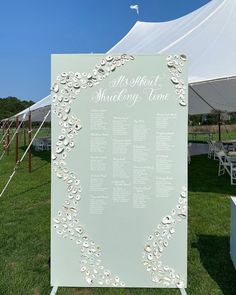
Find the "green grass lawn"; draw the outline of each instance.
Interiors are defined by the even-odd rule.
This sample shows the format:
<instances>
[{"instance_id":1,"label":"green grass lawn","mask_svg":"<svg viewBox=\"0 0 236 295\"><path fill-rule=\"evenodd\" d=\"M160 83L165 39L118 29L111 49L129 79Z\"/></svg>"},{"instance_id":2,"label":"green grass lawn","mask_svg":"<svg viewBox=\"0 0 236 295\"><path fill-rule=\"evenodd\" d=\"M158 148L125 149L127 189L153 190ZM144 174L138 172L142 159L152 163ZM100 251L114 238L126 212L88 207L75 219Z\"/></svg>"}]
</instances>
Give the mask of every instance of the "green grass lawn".
<instances>
[{"instance_id":1,"label":"green grass lawn","mask_svg":"<svg viewBox=\"0 0 236 295\"><path fill-rule=\"evenodd\" d=\"M27 171L27 160L22 164L12 182L0 202L0 295L27 295L50 294L50 283L48 261L50 253L50 156L48 152L33 153L33 170L30 175ZM236 187L231 186L228 175L217 177L218 161L210 160L205 155L192 157L192 161L189 167L189 228L188 251L188 295L236 295L236 273L230 259L229 253L230 195L236 195ZM180 293L176 290L160 289L99 289L59 288L58 294L89 295L152 295L156 294L165 295L176 295ZM14 166L14 149L11 148L10 155L5 157L0 163L0 189L5 184ZM20 140L22 144L23 137L21 133ZM40 135L45 136L45 129ZM20 154L24 153L21 145Z\"/></svg>"},{"instance_id":2,"label":"green grass lawn","mask_svg":"<svg viewBox=\"0 0 236 295\"><path fill-rule=\"evenodd\" d=\"M226 132L225 129L222 128L221 133L221 140L236 140L236 131L234 131ZM195 139L190 133L187 138L191 141L207 141L209 140L207 135L197 135ZM216 133L212 133L212 140L218 141L219 139L219 135L216 131Z\"/></svg>"}]
</instances>

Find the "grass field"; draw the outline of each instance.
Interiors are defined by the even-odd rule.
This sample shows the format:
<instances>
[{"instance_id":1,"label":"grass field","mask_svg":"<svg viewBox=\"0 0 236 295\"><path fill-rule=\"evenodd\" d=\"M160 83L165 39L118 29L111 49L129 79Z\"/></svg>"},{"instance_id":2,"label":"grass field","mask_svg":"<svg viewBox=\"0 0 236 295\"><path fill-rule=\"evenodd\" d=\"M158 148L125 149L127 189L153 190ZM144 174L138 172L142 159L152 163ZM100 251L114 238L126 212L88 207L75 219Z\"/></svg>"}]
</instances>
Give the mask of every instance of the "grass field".
<instances>
[{"instance_id":1,"label":"grass field","mask_svg":"<svg viewBox=\"0 0 236 295\"><path fill-rule=\"evenodd\" d=\"M214 140L218 141L219 139L218 126L214 125L210 126L201 126L189 127L189 132L211 132L212 134L212 140ZM221 140L231 140L235 139L236 141L236 126L234 125L222 125L221 130ZM194 135L189 134L189 140L200 141L208 141L208 136L206 135L197 135L195 139L193 136Z\"/></svg>"},{"instance_id":2,"label":"grass field","mask_svg":"<svg viewBox=\"0 0 236 295\"><path fill-rule=\"evenodd\" d=\"M45 295L50 293L50 283L48 261L50 253L50 156L48 151L39 153L33 152L33 170L30 175L27 171L27 160L20 166L12 182L0 202L0 295L36 295L40 294ZM192 157L192 161L189 167L189 228L188 251L188 295L236 295L236 273L230 260L229 251L230 195L236 195L236 187L231 186L228 175L217 177L217 161L209 160L204 155ZM176 290L158 289L97 289L59 288L58 294L89 295L152 295L156 294L165 295L176 295L180 293ZM5 156L0 163L0 189L5 184L14 166L14 149L11 149L9 156ZM19 153L23 153L22 145ZM42 136L48 133L44 130ZM20 138L22 143L23 138L21 134Z\"/></svg>"},{"instance_id":3,"label":"grass field","mask_svg":"<svg viewBox=\"0 0 236 295\"><path fill-rule=\"evenodd\" d=\"M221 136L221 140L236 140L236 132L234 131L235 132L230 132L230 134L226 132L222 132ZM189 134L188 139L191 141L198 141L202 142L203 141L207 141L209 140L207 135L197 135L195 139L191 134ZM218 133L212 133L212 140L218 141L219 140L219 136Z\"/></svg>"}]
</instances>

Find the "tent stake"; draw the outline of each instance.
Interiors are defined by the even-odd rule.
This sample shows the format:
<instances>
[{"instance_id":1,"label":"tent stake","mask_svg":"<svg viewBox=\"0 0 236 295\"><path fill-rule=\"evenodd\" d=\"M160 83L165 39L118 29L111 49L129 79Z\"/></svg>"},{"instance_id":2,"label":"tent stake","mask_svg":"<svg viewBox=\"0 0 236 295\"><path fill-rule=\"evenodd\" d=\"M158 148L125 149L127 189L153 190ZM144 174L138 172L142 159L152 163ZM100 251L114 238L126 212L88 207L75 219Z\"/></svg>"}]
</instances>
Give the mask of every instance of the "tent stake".
<instances>
[{"instance_id":1,"label":"tent stake","mask_svg":"<svg viewBox=\"0 0 236 295\"><path fill-rule=\"evenodd\" d=\"M31 112L32 111L29 111L28 120L28 126L29 130L28 131L28 148L29 146L28 153L28 170L30 174L32 171L32 163L31 150L30 145L31 147L32 130Z\"/></svg>"},{"instance_id":2,"label":"tent stake","mask_svg":"<svg viewBox=\"0 0 236 295\"><path fill-rule=\"evenodd\" d=\"M19 146L18 139L18 127L19 123L18 116L16 118L16 140L15 145L16 155L16 159L15 160L17 164L18 161L18 144Z\"/></svg>"}]
</instances>

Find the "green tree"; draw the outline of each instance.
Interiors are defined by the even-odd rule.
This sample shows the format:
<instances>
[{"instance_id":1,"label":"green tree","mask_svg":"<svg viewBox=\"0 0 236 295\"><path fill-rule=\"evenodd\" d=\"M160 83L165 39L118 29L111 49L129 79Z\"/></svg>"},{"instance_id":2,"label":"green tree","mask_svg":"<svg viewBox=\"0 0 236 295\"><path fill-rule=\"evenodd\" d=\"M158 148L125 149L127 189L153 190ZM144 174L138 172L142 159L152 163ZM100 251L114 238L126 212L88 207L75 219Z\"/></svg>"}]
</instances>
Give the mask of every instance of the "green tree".
<instances>
[{"instance_id":1,"label":"green tree","mask_svg":"<svg viewBox=\"0 0 236 295\"><path fill-rule=\"evenodd\" d=\"M30 100L29 101L23 100L21 100L15 97L9 97L5 98L0 98L0 120L5 119L3 118L8 118L25 109L26 108L27 108L34 104L34 102Z\"/></svg>"}]
</instances>

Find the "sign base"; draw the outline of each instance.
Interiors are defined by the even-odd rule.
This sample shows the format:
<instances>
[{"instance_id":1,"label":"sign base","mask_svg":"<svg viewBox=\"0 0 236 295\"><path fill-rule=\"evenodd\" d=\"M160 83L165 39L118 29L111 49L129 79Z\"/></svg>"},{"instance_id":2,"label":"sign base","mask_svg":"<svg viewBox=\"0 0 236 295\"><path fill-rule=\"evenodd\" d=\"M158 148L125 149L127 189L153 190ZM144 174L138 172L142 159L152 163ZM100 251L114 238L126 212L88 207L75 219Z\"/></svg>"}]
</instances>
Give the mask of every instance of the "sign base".
<instances>
[{"instance_id":1,"label":"sign base","mask_svg":"<svg viewBox=\"0 0 236 295\"><path fill-rule=\"evenodd\" d=\"M58 287L59 286L53 286L52 290L50 294L51 295L56 295Z\"/></svg>"},{"instance_id":2,"label":"sign base","mask_svg":"<svg viewBox=\"0 0 236 295\"><path fill-rule=\"evenodd\" d=\"M184 290L186 289L181 288L180 290L179 288L181 295L187 295L186 291Z\"/></svg>"},{"instance_id":3,"label":"sign base","mask_svg":"<svg viewBox=\"0 0 236 295\"><path fill-rule=\"evenodd\" d=\"M51 295L56 295L58 287L59 286L54 286L50 294ZM186 289L179 289L181 294L182 295L187 295L186 291L184 290Z\"/></svg>"}]
</instances>

